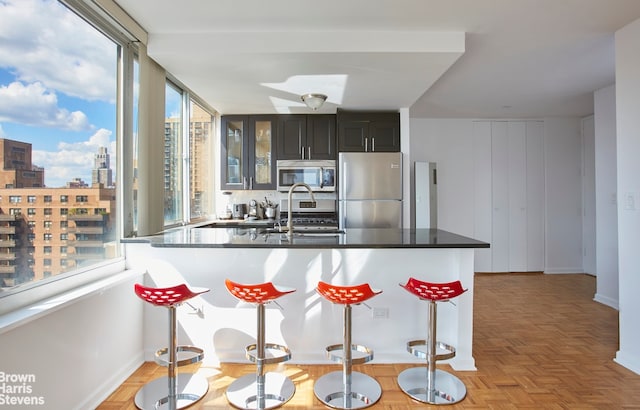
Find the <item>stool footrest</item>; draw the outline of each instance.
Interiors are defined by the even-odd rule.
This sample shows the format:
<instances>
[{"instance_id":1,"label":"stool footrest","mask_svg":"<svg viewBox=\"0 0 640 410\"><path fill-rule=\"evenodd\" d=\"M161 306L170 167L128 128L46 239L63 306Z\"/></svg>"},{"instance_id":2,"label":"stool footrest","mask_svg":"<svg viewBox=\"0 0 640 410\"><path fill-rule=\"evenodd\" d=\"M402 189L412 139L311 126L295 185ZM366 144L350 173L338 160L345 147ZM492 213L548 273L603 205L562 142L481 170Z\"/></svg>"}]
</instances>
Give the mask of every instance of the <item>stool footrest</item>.
<instances>
[{"instance_id":1,"label":"stool footrest","mask_svg":"<svg viewBox=\"0 0 640 410\"><path fill-rule=\"evenodd\" d=\"M257 345L255 344L248 345L245 349L247 359L254 363L261 362L263 365L279 363L287 361L291 359L291 353L288 347L282 345L270 343L265 343L265 351L280 352L281 354L277 356L266 358L259 359L257 356Z\"/></svg>"},{"instance_id":2,"label":"stool footrest","mask_svg":"<svg viewBox=\"0 0 640 410\"><path fill-rule=\"evenodd\" d=\"M379 401L382 391L380 384L371 376L358 372L352 372L349 380L350 388L350 394L346 393L346 387L343 383L344 379L343 371L335 371L326 374L317 379L314 385L314 393L317 399L327 406L336 409L359 409L369 407Z\"/></svg>"},{"instance_id":3,"label":"stool footrest","mask_svg":"<svg viewBox=\"0 0 640 410\"><path fill-rule=\"evenodd\" d=\"M209 384L207 379L200 375L188 373L179 373L174 380L177 386L174 406L175 409L182 409L190 406L204 397L209 389ZM170 408L169 404L168 389L169 380L167 376L163 376L144 385L136 394L134 401L137 408L145 409Z\"/></svg>"},{"instance_id":4,"label":"stool footrest","mask_svg":"<svg viewBox=\"0 0 640 410\"><path fill-rule=\"evenodd\" d=\"M429 354L427 350L428 348L427 341L423 339L421 340L415 340L407 342L407 351L411 353L415 356L424 359L428 359ZM455 348L449 345L442 342L436 341L436 354L434 358L435 361L449 359L454 357L456 352Z\"/></svg>"},{"instance_id":5,"label":"stool footrest","mask_svg":"<svg viewBox=\"0 0 640 410\"><path fill-rule=\"evenodd\" d=\"M351 350L356 352L363 353L365 356L352 357L351 363L355 365L367 363L373 359L373 350L363 345L351 344ZM326 347L327 356L331 360L338 363L342 363L344 359L344 348L343 344L334 344ZM342 351L342 355L335 354L333 353L338 351Z\"/></svg>"},{"instance_id":6,"label":"stool footrest","mask_svg":"<svg viewBox=\"0 0 640 410\"><path fill-rule=\"evenodd\" d=\"M199 362L204 358L204 353L203 349L194 346L186 345L181 345L176 347L176 366L179 367ZM155 356L155 362L159 365L166 367L169 365L168 354L169 353L168 348L163 348L156 351Z\"/></svg>"},{"instance_id":7,"label":"stool footrest","mask_svg":"<svg viewBox=\"0 0 640 410\"><path fill-rule=\"evenodd\" d=\"M415 367L406 369L400 373L397 380L401 390L415 400L425 403L437 405L446 404L454 404L464 399L466 395L466 388L460 379L454 375L437 368L432 376L426 367ZM433 377L432 384L433 388L429 390L430 381L430 377Z\"/></svg>"},{"instance_id":8,"label":"stool footrest","mask_svg":"<svg viewBox=\"0 0 640 410\"><path fill-rule=\"evenodd\" d=\"M245 375L237 379L229 385L225 393L228 401L234 407L240 409L262 409L266 410L275 408L281 406L292 398L295 392L295 386L291 380L282 373L268 372L261 377L257 377L252 374Z\"/></svg>"}]
</instances>

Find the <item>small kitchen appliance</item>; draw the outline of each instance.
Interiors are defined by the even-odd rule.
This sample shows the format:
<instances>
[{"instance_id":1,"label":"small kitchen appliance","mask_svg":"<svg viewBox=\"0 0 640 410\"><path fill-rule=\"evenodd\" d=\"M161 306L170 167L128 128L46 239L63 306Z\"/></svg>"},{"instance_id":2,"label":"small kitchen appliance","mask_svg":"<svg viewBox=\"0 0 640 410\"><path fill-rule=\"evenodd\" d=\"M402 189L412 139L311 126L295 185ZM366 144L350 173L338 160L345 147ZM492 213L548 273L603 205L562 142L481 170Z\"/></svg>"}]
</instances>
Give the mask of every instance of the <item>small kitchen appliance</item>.
<instances>
[{"instance_id":1,"label":"small kitchen appliance","mask_svg":"<svg viewBox=\"0 0 640 410\"><path fill-rule=\"evenodd\" d=\"M242 203L238 203L240 204L233 204L232 209L232 215L233 219L244 219L244 215L247 213L246 208L246 204Z\"/></svg>"},{"instance_id":2,"label":"small kitchen appliance","mask_svg":"<svg viewBox=\"0 0 640 410\"><path fill-rule=\"evenodd\" d=\"M335 192L336 188L336 165L335 160L277 160L277 189L281 192L288 192L292 185L302 182L310 186L314 192Z\"/></svg>"},{"instance_id":3,"label":"small kitchen appliance","mask_svg":"<svg viewBox=\"0 0 640 410\"><path fill-rule=\"evenodd\" d=\"M257 219L260 215L259 210L259 206L257 202L257 201L252 199L249 203L248 213L248 217L251 219Z\"/></svg>"}]
</instances>

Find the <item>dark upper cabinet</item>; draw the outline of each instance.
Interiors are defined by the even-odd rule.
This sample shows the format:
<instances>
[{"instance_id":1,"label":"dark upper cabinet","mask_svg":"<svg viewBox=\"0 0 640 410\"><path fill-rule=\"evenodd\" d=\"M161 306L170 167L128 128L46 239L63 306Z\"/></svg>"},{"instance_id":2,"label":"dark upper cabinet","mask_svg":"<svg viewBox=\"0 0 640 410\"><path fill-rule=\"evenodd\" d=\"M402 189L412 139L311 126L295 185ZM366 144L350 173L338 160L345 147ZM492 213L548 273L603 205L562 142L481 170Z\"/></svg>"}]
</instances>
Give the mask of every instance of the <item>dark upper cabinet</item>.
<instances>
[{"instance_id":1,"label":"dark upper cabinet","mask_svg":"<svg viewBox=\"0 0 640 410\"><path fill-rule=\"evenodd\" d=\"M295 114L291 115L278 115L277 159L336 159L336 116L329 114L310 115Z\"/></svg>"},{"instance_id":2,"label":"dark upper cabinet","mask_svg":"<svg viewBox=\"0 0 640 410\"><path fill-rule=\"evenodd\" d=\"M268 190L276 188L275 145L274 137L277 132L277 116L271 115L251 115L247 116L235 115L221 117L221 186L223 190L240 190L255 189Z\"/></svg>"},{"instance_id":3,"label":"dark upper cabinet","mask_svg":"<svg viewBox=\"0 0 640 410\"><path fill-rule=\"evenodd\" d=\"M341 152L400 152L400 115L396 112L366 112L344 111L339 110L337 115L338 135L338 150Z\"/></svg>"}]
</instances>

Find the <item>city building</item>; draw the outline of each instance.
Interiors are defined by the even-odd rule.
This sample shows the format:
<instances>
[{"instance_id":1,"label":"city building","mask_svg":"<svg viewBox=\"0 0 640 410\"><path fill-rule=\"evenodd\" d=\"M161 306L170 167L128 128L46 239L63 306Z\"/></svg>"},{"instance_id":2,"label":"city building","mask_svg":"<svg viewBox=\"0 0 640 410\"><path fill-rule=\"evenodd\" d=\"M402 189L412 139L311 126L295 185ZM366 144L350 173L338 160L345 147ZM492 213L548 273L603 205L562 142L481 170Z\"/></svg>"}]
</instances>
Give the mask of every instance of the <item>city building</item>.
<instances>
[{"instance_id":1,"label":"city building","mask_svg":"<svg viewBox=\"0 0 640 410\"><path fill-rule=\"evenodd\" d=\"M211 184L208 176L210 172L208 168L211 145L212 119L211 114L196 104L192 104L189 125L189 158L190 164L189 185L191 212L191 216L202 216L207 214L209 202ZM181 154L182 146L177 143L181 134L182 120L178 117L167 117L165 121L164 152L164 173L165 215L172 215L180 205L181 193L174 192L174 187L181 186L178 182L183 178L181 163L179 163L183 156Z\"/></svg>"},{"instance_id":2,"label":"city building","mask_svg":"<svg viewBox=\"0 0 640 410\"><path fill-rule=\"evenodd\" d=\"M33 165L31 160L32 148L32 144L6 139L0 139L0 187L9 188L44 187L44 169Z\"/></svg>"},{"instance_id":3,"label":"city building","mask_svg":"<svg viewBox=\"0 0 640 410\"><path fill-rule=\"evenodd\" d=\"M87 187L79 178L67 184L67 188L45 188L43 182L44 170L38 169L31 164L31 145L16 141L0 139L1 152L0 177L4 187L0 189L0 287L11 287L27 282L44 279L111 256L113 251L115 211L115 188L97 184Z\"/></svg>"},{"instance_id":4,"label":"city building","mask_svg":"<svg viewBox=\"0 0 640 410\"><path fill-rule=\"evenodd\" d=\"M110 167L110 156L107 151L107 147L100 147L99 152L95 155L94 162L94 167L92 170L92 186L98 184L102 184L106 187L113 187L112 170Z\"/></svg>"}]
</instances>

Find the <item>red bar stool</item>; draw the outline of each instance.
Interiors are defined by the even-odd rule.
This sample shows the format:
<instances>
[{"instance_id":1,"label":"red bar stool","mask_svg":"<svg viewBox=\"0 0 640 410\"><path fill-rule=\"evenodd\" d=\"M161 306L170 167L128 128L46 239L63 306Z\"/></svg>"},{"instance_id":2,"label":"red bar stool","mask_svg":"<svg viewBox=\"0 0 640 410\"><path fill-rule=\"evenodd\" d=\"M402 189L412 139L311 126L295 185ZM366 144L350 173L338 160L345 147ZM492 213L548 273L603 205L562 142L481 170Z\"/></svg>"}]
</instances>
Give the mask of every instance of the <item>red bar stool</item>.
<instances>
[{"instance_id":1,"label":"red bar stool","mask_svg":"<svg viewBox=\"0 0 640 410\"><path fill-rule=\"evenodd\" d=\"M183 303L197 295L210 291L205 288L190 288L185 284L164 288L152 288L135 283L134 291L141 299L156 306L165 307L169 309L169 346L155 352L155 361L160 365L168 367L167 375L149 382L139 390L134 399L136 406L141 409L155 409L159 408L180 409L187 407L198 401L207 393L209 386L207 379L201 376L189 373L176 374L176 368L201 361L204 356L203 350L193 346L177 344L177 321L176 308Z\"/></svg>"},{"instance_id":2,"label":"red bar stool","mask_svg":"<svg viewBox=\"0 0 640 410\"><path fill-rule=\"evenodd\" d=\"M382 292L381 290L372 290L368 284L363 284L355 286L336 286L320 281L317 286L317 292L332 303L344 305L343 314L343 344L329 345L326 349L328 357L333 361L344 364L342 371L335 371L322 376L317 380L314 386L314 394L321 402L330 407L340 409L355 409L368 407L376 403L381 398L381 388L379 383L373 378L365 374L352 371L352 365L366 363L373 359L373 351L367 347L360 345L352 344L352 305L360 304ZM353 358L352 351L362 353L361 357ZM334 354L335 351L341 351L342 355Z\"/></svg>"},{"instance_id":3,"label":"red bar stool","mask_svg":"<svg viewBox=\"0 0 640 410\"><path fill-rule=\"evenodd\" d=\"M295 289L282 287L276 288L271 282L259 284L248 285L236 283L226 278L225 284L230 293L239 300L257 305L257 332L256 343L246 346L245 350L247 359L256 363L256 373L243 376L231 383L226 392L227 400L235 407L242 409L270 409L280 406L290 400L295 392L295 386L289 378L280 373L264 371L264 365L279 363L289 360L291 356L290 350L286 346L270 343L265 343L265 305L277 299L282 296L295 291ZM266 353L267 349L279 355L267 358Z\"/></svg>"},{"instance_id":4,"label":"red bar stool","mask_svg":"<svg viewBox=\"0 0 640 410\"><path fill-rule=\"evenodd\" d=\"M450 373L436 368L436 361L449 359L455 356L455 348L442 342L437 341L436 337L437 315L437 302L449 301L465 292L460 281L445 283L431 283L418 280L411 277L406 284L400 286L409 292L428 302L429 307L428 316L429 326L426 340L414 340L407 343L407 350L415 356L427 360L427 368L421 366L407 369L400 373L398 377L398 383L401 389L412 398L421 402L432 404L452 404L463 400L466 395L466 388L460 379Z\"/></svg>"}]
</instances>

